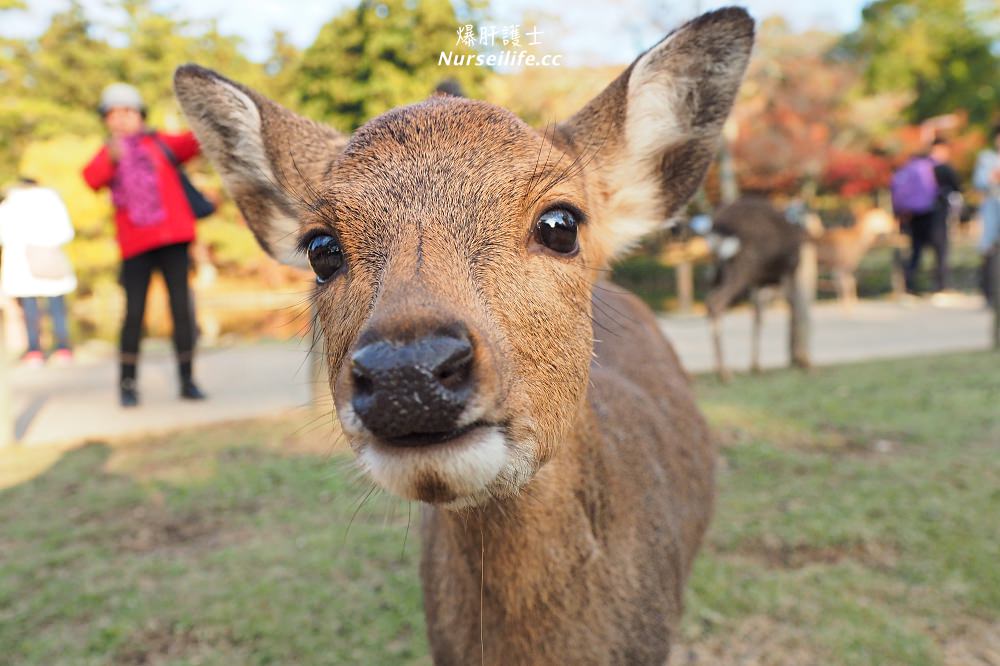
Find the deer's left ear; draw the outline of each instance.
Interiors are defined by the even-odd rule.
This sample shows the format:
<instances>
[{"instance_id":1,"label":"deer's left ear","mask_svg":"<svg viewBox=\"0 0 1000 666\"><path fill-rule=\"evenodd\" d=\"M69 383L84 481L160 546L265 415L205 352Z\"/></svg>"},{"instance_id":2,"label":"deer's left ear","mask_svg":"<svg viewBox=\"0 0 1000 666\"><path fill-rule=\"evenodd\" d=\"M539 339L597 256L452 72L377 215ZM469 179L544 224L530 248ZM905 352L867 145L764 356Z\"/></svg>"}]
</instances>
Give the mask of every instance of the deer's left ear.
<instances>
[{"instance_id":1,"label":"deer's left ear","mask_svg":"<svg viewBox=\"0 0 1000 666\"><path fill-rule=\"evenodd\" d=\"M346 143L346 138L332 129L297 115L254 91L198 65L183 65L176 70L174 80L176 96L206 155L218 170L226 187L264 250L281 262L305 268L309 264L296 249L304 198L320 187Z\"/></svg>"},{"instance_id":2,"label":"deer's left ear","mask_svg":"<svg viewBox=\"0 0 1000 666\"><path fill-rule=\"evenodd\" d=\"M732 106L748 62L754 38L754 23L744 9L728 8L702 15L679 28L637 59L627 70L575 115L560 126L561 133L580 157L596 166L604 210L595 235L608 256L622 253L646 234L661 226L695 192L716 152L719 135Z\"/></svg>"}]
</instances>

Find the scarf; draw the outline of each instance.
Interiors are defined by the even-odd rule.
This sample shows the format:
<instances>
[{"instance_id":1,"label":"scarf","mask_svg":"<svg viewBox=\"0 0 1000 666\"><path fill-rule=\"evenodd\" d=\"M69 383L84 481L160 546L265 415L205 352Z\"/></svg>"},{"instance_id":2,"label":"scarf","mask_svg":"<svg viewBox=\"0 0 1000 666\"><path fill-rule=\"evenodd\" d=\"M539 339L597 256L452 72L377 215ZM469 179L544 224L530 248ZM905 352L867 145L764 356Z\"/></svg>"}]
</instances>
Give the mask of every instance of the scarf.
<instances>
[{"instance_id":1,"label":"scarf","mask_svg":"<svg viewBox=\"0 0 1000 666\"><path fill-rule=\"evenodd\" d=\"M156 167L151 155L142 144L145 134L140 133L123 139L121 155L111 185L112 201L115 207L126 210L132 223L137 226L154 226L164 221L166 214L161 195Z\"/></svg>"}]
</instances>

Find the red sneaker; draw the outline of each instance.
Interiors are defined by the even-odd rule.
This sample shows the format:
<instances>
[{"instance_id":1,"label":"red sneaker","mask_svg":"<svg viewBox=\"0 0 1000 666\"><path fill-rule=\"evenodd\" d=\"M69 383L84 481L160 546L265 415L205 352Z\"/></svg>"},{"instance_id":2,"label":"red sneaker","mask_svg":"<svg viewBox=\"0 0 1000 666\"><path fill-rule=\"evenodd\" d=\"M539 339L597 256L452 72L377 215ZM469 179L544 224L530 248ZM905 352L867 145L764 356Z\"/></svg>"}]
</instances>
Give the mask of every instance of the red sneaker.
<instances>
[{"instance_id":1,"label":"red sneaker","mask_svg":"<svg viewBox=\"0 0 1000 666\"><path fill-rule=\"evenodd\" d=\"M45 357L41 351L28 351L22 356L21 361L22 365L35 367L43 365L45 361Z\"/></svg>"},{"instance_id":2,"label":"red sneaker","mask_svg":"<svg viewBox=\"0 0 1000 666\"><path fill-rule=\"evenodd\" d=\"M61 348L54 351L50 357L50 361L57 363L70 363L73 359L73 354L72 350L65 348Z\"/></svg>"}]
</instances>

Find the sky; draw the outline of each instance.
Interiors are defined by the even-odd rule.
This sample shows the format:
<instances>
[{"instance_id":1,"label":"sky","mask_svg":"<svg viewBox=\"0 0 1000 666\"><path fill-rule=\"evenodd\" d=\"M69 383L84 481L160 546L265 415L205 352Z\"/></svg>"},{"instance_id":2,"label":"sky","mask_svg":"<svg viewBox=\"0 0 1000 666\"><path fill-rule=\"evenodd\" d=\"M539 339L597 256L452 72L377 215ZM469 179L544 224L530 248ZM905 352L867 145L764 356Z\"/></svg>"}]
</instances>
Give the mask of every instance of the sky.
<instances>
[{"instance_id":1,"label":"sky","mask_svg":"<svg viewBox=\"0 0 1000 666\"><path fill-rule=\"evenodd\" d=\"M539 36L535 37L546 51L563 53L567 65L628 62L641 50L654 43L673 26L698 12L732 4L742 4L758 19L780 14L796 29L818 27L833 31L846 31L858 26L864 0L835 0L823 4L805 0L607 0L586 0L562 3L538 0L495 0L490 4L495 18L490 24L503 25L520 23L526 12L559 13L559 22L541 16L537 19ZM154 0L154 7L175 16L193 19L218 19L221 32L242 37L247 55L256 60L263 60L268 52L272 30L285 30L294 44L303 48L311 43L321 26L346 6L354 4L353 0L298 1L278 0ZM67 8L69 0L28 0L28 10L1 13L0 34L15 37L36 36L44 29L51 14ZM81 0L89 15L97 19L114 17L105 0Z\"/></svg>"}]
</instances>

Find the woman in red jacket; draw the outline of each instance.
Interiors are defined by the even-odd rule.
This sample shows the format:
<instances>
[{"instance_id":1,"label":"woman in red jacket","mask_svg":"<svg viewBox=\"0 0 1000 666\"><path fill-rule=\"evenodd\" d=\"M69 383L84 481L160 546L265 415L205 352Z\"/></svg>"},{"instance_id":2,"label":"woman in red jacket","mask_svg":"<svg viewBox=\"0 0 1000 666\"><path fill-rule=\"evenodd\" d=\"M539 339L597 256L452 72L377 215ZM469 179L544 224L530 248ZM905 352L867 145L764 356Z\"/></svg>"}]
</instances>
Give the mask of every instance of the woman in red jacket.
<instances>
[{"instance_id":1,"label":"woman in red jacket","mask_svg":"<svg viewBox=\"0 0 1000 666\"><path fill-rule=\"evenodd\" d=\"M126 293L126 312L121 334L120 400L123 407L138 405L136 371L147 290L153 269L160 270L167 287L173 324L173 340L178 362L182 399L200 400L205 397L193 380L192 365L194 341L194 325L188 278L190 262L188 249L195 236L195 218L184 192L177 170L171 162L168 152L181 164L199 154L199 145L191 132L173 135L146 130L145 108L139 91L128 84L116 83L107 87L102 94L100 110L110 138L82 172L86 181L95 190L109 186L115 210L118 242L122 257L121 281Z\"/></svg>"}]
</instances>

